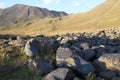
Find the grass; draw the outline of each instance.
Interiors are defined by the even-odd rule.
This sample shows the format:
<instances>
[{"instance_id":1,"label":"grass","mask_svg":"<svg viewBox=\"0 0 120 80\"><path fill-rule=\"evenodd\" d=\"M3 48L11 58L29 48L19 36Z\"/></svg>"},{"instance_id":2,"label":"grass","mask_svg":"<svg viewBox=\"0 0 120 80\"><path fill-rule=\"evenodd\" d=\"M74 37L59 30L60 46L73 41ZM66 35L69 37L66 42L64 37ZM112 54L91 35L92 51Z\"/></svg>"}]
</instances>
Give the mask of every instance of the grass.
<instances>
[{"instance_id":1,"label":"grass","mask_svg":"<svg viewBox=\"0 0 120 80\"><path fill-rule=\"evenodd\" d=\"M30 71L27 67L23 67L17 71L13 74L13 77L22 78L26 80L40 80L41 76L40 78L40 75L36 74L37 73Z\"/></svg>"},{"instance_id":2,"label":"grass","mask_svg":"<svg viewBox=\"0 0 120 80\"><path fill-rule=\"evenodd\" d=\"M27 67L23 67L21 68L15 72L7 76L0 78L0 80L7 80L11 78L15 78L29 80L40 80L41 79L40 75L36 74L37 73L30 71Z\"/></svg>"},{"instance_id":3,"label":"grass","mask_svg":"<svg viewBox=\"0 0 120 80\"><path fill-rule=\"evenodd\" d=\"M20 48L14 47L15 48L11 47L8 47L6 51L6 49L1 47L0 50L1 51L0 54L0 65L4 65L8 64L6 65L13 64L24 62L28 60L27 57L26 57L24 52L23 51L24 48Z\"/></svg>"},{"instance_id":4,"label":"grass","mask_svg":"<svg viewBox=\"0 0 120 80\"><path fill-rule=\"evenodd\" d=\"M0 47L0 66L7 65L12 65L14 68L14 64L15 65L19 63L28 61L28 58L26 57L24 51L23 53L24 48L18 48L20 47L14 48L8 47L7 49L8 53L7 51L5 55L5 52L4 52L6 49L1 46ZM21 67L13 72L14 73L1 77L0 76L0 80L7 80L11 78L18 78L28 80L40 80L41 76L40 78L40 75L36 74L36 73L29 70L27 66L22 66L24 67ZM17 55L19 56L16 56Z\"/></svg>"},{"instance_id":5,"label":"grass","mask_svg":"<svg viewBox=\"0 0 120 80\"><path fill-rule=\"evenodd\" d=\"M84 78L87 80L96 80L96 75L94 74L93 73L90 77L89 75Z\"/></svg>"},{"instance_id":6,"label":"grass","mask_svg":"<svg viewBox=\"0 0 120 80\"><path fill-rule=\"evenodd\" d=\"M7 65L12 65L14 68L14 64L15 65L19 63L27 62L29 60L26 56L24 52L24 47L10 47L12 46L3 47L1 43L0 48L0 66ZM28 80L40 80L41 78L41 76L34 72L29 70L26 64L25 66L23 66L16 70L11 74L4 76L1 78L0 76L0 80L7 80L11 78L18 78ZM39 52L39 56L44 56L45 61L50 63L54 61L56 57L55 57L56 55L51 52L52 53L47 53L45 54L44 50L42 47L42 51L40 54ZM35 59L39 58L38 56L37 58Z\"/></svg>"}]
</instances>

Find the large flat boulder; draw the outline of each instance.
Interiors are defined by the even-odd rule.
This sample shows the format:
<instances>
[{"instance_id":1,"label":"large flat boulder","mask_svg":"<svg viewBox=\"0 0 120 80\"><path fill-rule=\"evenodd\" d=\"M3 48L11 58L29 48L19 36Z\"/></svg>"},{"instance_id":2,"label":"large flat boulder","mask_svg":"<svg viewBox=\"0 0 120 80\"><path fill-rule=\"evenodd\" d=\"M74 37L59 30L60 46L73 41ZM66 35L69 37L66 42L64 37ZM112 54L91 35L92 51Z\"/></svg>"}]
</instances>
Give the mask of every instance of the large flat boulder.
<instances>
[{"instance_id":1,"label":"large flat boulder","mask_svg":"<svg viewBox=\"0 0 120 80\"><path fill-rule=\"evenodd\" d=\"M42 78L41 80L73 80L74 76L74 75L69 69L65 68L59 68L51 72L43 77Z\"/></svg>"},{"instance_id":2,"label":"large flat boulder","mask_svg":"<svg viewBox=\"0 0 120 80\"><path fill-rule=\"evenodd\" d=\"M90 63L86 61L80 57L76 57L78 56L74 57L73 57L65 59L65 61L64 61L68 67L69 67L73 70L77 72L75 73L78 73L82 75L88 75L92 74L95 70L94 66Z\"/></svg>"},{"instance_id":3,"label":"large flat boulder","mask_svg":"<svg viewBox=\"0 0 120 80\"><path fill-rule=\"evenodd\" d=\"M70 48L60 47L57 49L56 56L56 62L57 66L61 66L65 64L66 64L64 60L68 58L73 56L72 50Z\"/></svg>"},{"instance_id":4,"label":"large flat boulder","mask_svg":"<svg viewBox=\"0 0 120 80\"><path fill-rule=\"evenodd\" d=\"M120 71L120 54L106 54L102 55L99 59L95 60L95 62L94 63L97 68L103 70L116 70Z\"/></svg>"},{"instance_id":5,"label":"large flat boulder","mask_svg":"<svg viewBox=\"0 0 120 80\"><path fill-rule=\"evenodd\" d=\"M53 69L52 65L51 65L48 63L42 60L30 60L28 63L28 68L33 71L42 75L44 75L52 71Z\"/></svg>"}]
</instances>

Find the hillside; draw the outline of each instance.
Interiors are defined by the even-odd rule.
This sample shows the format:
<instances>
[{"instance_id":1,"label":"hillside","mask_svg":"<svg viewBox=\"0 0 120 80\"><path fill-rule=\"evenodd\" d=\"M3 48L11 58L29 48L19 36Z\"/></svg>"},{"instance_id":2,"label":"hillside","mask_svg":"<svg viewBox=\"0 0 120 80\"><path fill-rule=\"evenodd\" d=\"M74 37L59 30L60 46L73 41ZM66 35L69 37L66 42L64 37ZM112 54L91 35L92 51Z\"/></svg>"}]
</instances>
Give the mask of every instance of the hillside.
<instances>
[{"instance_id":1,"label":"hillside","mask_svg":"<svg viewBox=\"0 0 120 80\"><path fill-rule=\"evenodd\" d=\"M3 26L9 26L17 23L30 21L36 19L40 19L48 17L52 18L57 17L59 17L67 15L67 13L63 12L52 11L45 8L42 8L30 6L21 4L17 4L13 6L2 10L2 12L0 9L0 25Z\"/></svg>"},{"instance_id":2,"label":"hillside","mask_svg":"<svg viewBox=\"0 0 120 80\"><path fill-rule=\"evenodd\" d=\"M118 28L120 27L119 24L120 26L119 20L120 22L120 9L119 11L120 4L120 0L108 0L106 1L102 4L91 10L91 11L79 14L71 15L64 20L61 24L60 27L62 27L60 28L65 27L64 31L62 32L67 32L69 31L65 31L69 29L70 30L74 32L75 30L75 32L78 31L95 31L100 29L111 28L113 27ZM68 26L70 27L67 27Z\"/></svg>"},{"instance_id":3,"label":"hillside","mask_svg":"<svg viewBox=\"0 0 120 80\"><path fill-rule=\"evenodd\" d=\"M15 25L17 27L11 28L9 28L9 32L7 28L0 28L2 29L2 33L1 31L0 33L20 34L25 35L36 35L43 34L47 35L62 34L69 32L73 33L74 32L94 32L100 29L115 28L120 28L120 9L119 11L120 4L120 0L106 0L106 1L93 9L87 12L81 13L70 15L64 17L58 18L52 18L36 19L31 21L25 22L21 22Z\"/></svg>"}]
</instances>

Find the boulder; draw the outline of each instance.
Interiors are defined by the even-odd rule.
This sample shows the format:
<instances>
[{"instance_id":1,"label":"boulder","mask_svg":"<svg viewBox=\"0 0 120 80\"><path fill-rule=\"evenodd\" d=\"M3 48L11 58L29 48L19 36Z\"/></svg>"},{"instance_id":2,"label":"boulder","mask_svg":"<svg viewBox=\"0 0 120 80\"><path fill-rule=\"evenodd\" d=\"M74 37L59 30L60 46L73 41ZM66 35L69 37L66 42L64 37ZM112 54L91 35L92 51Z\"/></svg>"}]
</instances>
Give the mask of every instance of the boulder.
<instances>
[{"instance_id":1,"label":"boulder","mask_svg":"<svg viewBox=\"0 0 120 80\"><path fill-rule=\"evenodd\" d=\"M100 57L98 58L100 59L95 60L94 63L97 69L106 70L116 70L120 71L120 54L105 54Z\"/></svg>"},{"instance_id":2,"label":"boulder","mask_svg":"<svg viewBox=\"0 0 120 80\"><path fill-rule=\"evenodd\" d=\"M27 42L25 46L25 50L24 50L27 56L31 57L36 56L39 52L39 44L38 46L39 43L40 42L34 39L32 39L28 41Z\"/></svg>"},{"instance_id":3,"label":"boulder","mask_svg":"<svg viewBox=\"0 0 120 80\"><path fill-rule=\"evenodd\" d=\"M92 74L95 70L94 66L90 63L89 63L80 57L76 56L75 57L67 58L64 60L64 64L65 63L67 64L65 65L69 67L76 72L77 75L77 73L83 75L88 75Z\"/></svg>"},{"instance_id":4,"label":"boulder","mask_svg":"<svg viewBox=\"0 0 120 80\"><path fill-rule=\"evenodd\" d=\"M100 77L97 77L96 80L106 80Z\"/></svg>"},{"instance_id":5,"label":"boulder","mask_svg":"<svg viewBox=\"0 0 120 80\"><path fill-rule=\"evenodd\" d=\"M65 59L73 56L73 54L70 48L60 47L57 49L56 58L56 60L57 66L61 66L65 64L66 64L64 60Z\"/></svg>"},{"instance_id":6,"label":"boulder","mask_svg":"<svg viewBox=\"0 0 120 80\"><path fill-rule=\"evenodd\" d=\"M72 80L82 80L80 78L76 77Z\"/></svg>"},{"instance_id":7,"label":"boulder","mask_svg":"<svg viewBox=\"0 0 120 80\"><path fill-rule=\"evenodd\" d=\"M105 79L109 79L109 80L113 78L117 77L117 73L116 73L112 71L103 71L105 72L101 72L100 71L99 76Z\"/></svg>"},{"instance_id":8,"label":"boulder","mask_svg":"<svg viewBox=\"0 0 120 80\"><path fill-rule=\"evenodd\" d=\"M65 67L65 66L69 67L74 70L75 70L79 73L83 75L87 75L93 73L95 69L92 65L93 64L89 63L80 57L79 57L76 55L72 53L71 49L62 47L59 47L57 51L56 58L56 60L57 66L61 66Z\"/></svg>"},{"instance_id":9,"label":"boulder","mask_svg":"<svg viewBox=\"0 0 120 80\"><path fill-rule=\"evenodd\" d=\"M54 53L56 53L57 50L60 45L58 41L56 40L52 40L51 43L51 49L52 47L51 51Z\"/></svg>"},{"instance_id":10,"label":"boulder","mask_svg":"<svg viewBox=\"0 0 120 80\"><path fill-rule=\"evenodd\" d=\"M64 44L68 42L68 41L72 39L68 37L64 37L61 41L60 44Z\"/></svg>"},{"instance_id":11,"label":"boulder","mask_svg":"<svg viewBox=\"0 0 120 80\"><path fill-rule=\"evenodd\" d=\"M59 42L55 40L46 40L45 42L44 40L45 48L45 52L48 53L56 53L57 50L59 46Z\"/></svg>"},{"instance_id":12,"label":"boulder","mask_svg":"<svg viewBox=\"0 0 120 80\"><path fill-rule=\"evenodd\" d=\"M86 60L94 60L95 55L96 55L94 51L91 49L85 49L87 50L83 50L82 53L81 57Z\"/></svg>"},{"instance_id":13,"label":"boulder","mask_svg":"<svg viewBox=\"0 0 120 80\"><path fill-rule=\"evenodd\" d=\"M59 68L55 70L44 76L43 76L41 80L73 80L74 76L74 75L69 69L65 68Z\"/></svg>"},{"instance_id":14,"label":"boulder","mask_svg":"<svg viewBox=\"0 0 120 80\"><path fill-rule=\"evenodd\" d=\"M53 70L52 64L51 66L49 63L48 63L44 61L40 60L35 60L37 61L33 60L30 60L28 63L28 68L33 71L42 75L46 74Z\"/></svg>"},{"instance_id":15,"label":"boulder","mask_svg":"<svg viewBox=\"0 0 120 80\"><path fill-rule=\"evenodd\" d=\"M84 50L89 49L89 47L88 43L81 43L80 45Z\"/></svg>"},{"instance_id":16,"label":"boulder","mask_svg":"<svg viewBox=\"0 0 120 80\"><path fill-rule=\"evenodd\" d=\"M98 58L103 55L107 53L106 49L102 48L98 49L98 51L96 53L96 57Z\"/></svg>"},{"instance_id":17,"label":"boulder","mask_svg":"<svg viewBox=\"0 0 120 80\"><path fill-rule=\"evenodd\" d=\"M18 47L24 47L26 43L26 39L25 41L24 38L25 37L19 36L18 35L16 40L10 40L9 45L10 45Z\"/></svg>"}]
</instances>

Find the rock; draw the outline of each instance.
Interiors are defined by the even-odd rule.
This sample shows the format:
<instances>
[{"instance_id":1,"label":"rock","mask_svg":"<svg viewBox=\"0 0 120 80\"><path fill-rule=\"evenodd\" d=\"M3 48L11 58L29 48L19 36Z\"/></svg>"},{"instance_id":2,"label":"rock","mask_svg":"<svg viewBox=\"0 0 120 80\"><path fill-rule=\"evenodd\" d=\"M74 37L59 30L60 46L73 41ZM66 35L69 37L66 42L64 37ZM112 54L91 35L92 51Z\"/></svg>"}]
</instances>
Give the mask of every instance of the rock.
<instances>
[{"instance_id":1,"label":"rock","mask_svg":"<svg viewBox=\"0 0 120 80\"><path fill-rule=\"evenodd\" d=\"M70 48L71 45L68 43L64 43L66 44L62 44L62 47L65 47Z\"/></svg>"},{"instance_id":2,"label":"rock","mask_svg":"<svg viewBox=\"0 0 120 80\"><path fill-rule=\"evenodd\" d=\"M115 46L119 45L112 39L111 38L108 42L108 45Z\"/></svg>"},{"instance_id":3,"label":"rock","mask_svg":"<svg viewBox=\"0 0 120 80\"><path fill-rule=\"evenodd\" d=\"M51 40L44 40L45 48L45 53L52 53L52 51L51 48L52 50L51 45Z\"/></svg>"},{"instance_id":4,"label":"rock","mask_svg":"<svg viewBox=\"0 0 120 80\"><path fill-rule=\"evenodd\" d=\"M106 48L105 47L104 45L96 45L98 46L93 46L90 48L96 52L100 49L102 48Z\"/></svg>"},{"instance_id":5,"label":"rock","mask_svg":"<svg viewBox=\"0 0 120 80\"><path fill-rule=\"evenodd\" d=\"M56 40L52 40L51 44L52 52L55 53L56 53L57 50L60 45L58 41Z\"/></svg>"},{"instance_id":6,"label":"rock","mask_svg":"<svg viewBox=\"0 0 120 80\"><path fill-rule=\"evenodd\" d=\"M11 79L8 80L24 80L26 79L15 78L13 78Z\"/></svg>"},{"instance_id":7,"label":"rock","mask_svg":"<svg viewBox=\"0 0 120 80\"><path fill-rule=\"evenodd\" d=\"M105 54L103 55L99 58L99 59L94 61L94 63L96 67L97 68L103 70L116 70L120 71L120 54Z\"/></svg>"},{"instance_id":8,"label":"rock","mask_svg":"<svg viewBox=\"0 0 120 80\"><path fill-rule=\"evenodd\" d=\"M91 49L85 49L87 50L83 50L81 57L86 60L94 60L95 59L95 55L96 55L94 51Z\"/></svg>"},{"instance_id":9,"label":"rock","mask_svg":"<svg viewBox=\"0 0 120 80\"><path fill-rule=\"evenodd\" d=\"M59 47L57 50L56 56L56 60L57 66L61 66L67 63L64 62L64 59L68 58L73 56L73 54L71 50L71 49L63 47Z\"/></svg>"},{"instance_id":10,"label":"rock","mask_svg":"<svg viewBox=\"0 0 120 80\"><path fill-rule=\"evenodd\" d=\"M31 57L36 56L39 52L39 44L38 46L39 43L40 42L34 39L32 39L28 41L27 42L25 46L25 50L24 50L27 56Z\"/></svg>"},{"instance_id":11,"label":"rock","mask_svg":"<svg viewBox=\"0 0 120 80\"><path fill-rule=\"evenodd\" d=\"M99 48L96 54L97 59L98 58L103 55L107 53L107 52L104 48L100 48L100 50Z\"/></svg>"},{"instance_id":12,"label":"rock","mask_svg":"<svg viewBox=\"0 0 120 80\"><path fill-rule=\"evenodd\" d=\"M81 43L80 45L84 50L89 49L89 47L88 43Z\"/></svg>"},{"instance_id":13,"label":"rock","mask_svg":"<svg viewBox=\"0 0 120 80\"><path fill-rule=\"evenodd\" d=\"M28 68L33 71L42 75L46 74L53 70L52 64L51 66L49 63L48 63L41 60L35 60L37 61L33 60L31 61L29 61L28 64Z\"/></svg>"},{"instance_id":14,"label":"rock","mask_svg":"<svg viewBox=\"0 0 120 80\"><path fill-rule=\"evenodd\" d=\"M11 39L13 40L10 40L9 45L17 47L24 47L26 43L26 39L25 41L24 38L25 37L19 36L18 35L16 40Z\"/></svg>"},{"instance_id":15,"label":"rock","mask_svg":"<svg viewBox=\"0 0 120 80\"><path fill-rule=\"evenodd\" d=\"M120 53L120 46L119 46L115 49L117 49L117 53Z\"/></svg>"},{"instance_id":16,"label":"rock","mask_svg":"<svg viewBox=\"0 0 120 80\"><path fill-rule=\"evenodd\" d=\"M20 36L17 36L17 43L19 46L23 46L24 47L26 43L26 39L25 41L24 37Z\"/></svg>"},{"instance_id":17,"label":"rock","mask_svg":"<svg viewBox=\"0 0 120 80\"><path fill-rule=\"evenodd\" d=\"M76 77L72 80L82 80L80 79L77 77Z\"/></svg>"},{"instance_id":18,"label":"rock","mask_svg":"<svg viewBox=\"0 0 120 80\"><path fill-rule=\"evenodd\" d=\"M43 76L41 80L73 80L74 76L74 75L69 69L65 68L59 68L55 70L44 76Z\"/></svg>"},{"instance_id":19,"label":"rock","mask_svg":"<svg viewBox=\"0 0 120 80\"><path fill-rule=\"evenodd\" d=\"M108 38L104 38L106 37L102 38L99 40L98 39L98 44L102 45L106 45L108 41Z\"/></svg>"},{"instance_id":20,"label":"rock","mask_svg":"<svg viewBox=\"0 0 120 80\"><path fill-rule=\"evenodd\" d=\"M57 38L57 41L60 41L64 38L61 36Z\"/></svg>"},{"instance_id":21,"label":"rock","mask_svg":"<svg viewBox=\"0 0 120 80\"><path fill-rule=\"evenodd\" d=\"M46 51L44 52L49 53L56 53L57 50L59 46L59 42L55 40L48 40L44 41L45 45L45 49Z\"/></svg>"},{"instance_id":22,"label":"rock","mask_svg":"<svg viewBox=\"0 0 120 80\"><path fill-rule=\"evenodd\" d=\"M89 63L80 57L76 56L75 57L67 58L64 60L64 63L66 63L66 67L67 66L76 71L76 73L78 73L82 75L88 75L92 74L95 70L94 66L90 63Z\"/></svg>"},{"instance_id":23,"label":"rock","mask_svg":"<svg viewBox=\"0 0 120 80\"><path fill-rule=\"evenodd\" d=\"M43 38L39 37L38 42L39 40L40 52L43 53L49 53L47 54L52 53L56 53L57 49L59 46L60 45L58 41L54 39L50 38L52 39L44 38L46 37Z\"/></svg>"},{"instance_id":24,"label":"rock","mask_svg":"<svg viewBox=\"0 0 120 80\"><path fill-rule=\"evenodd\" d=\"M0 66L0 77L6 76L12 74L14 71L14 67L10 65L3 65L5 66Z\"/></svg>"},{"instance_id":25,"label":"rock","mask_svg":"<svg viewBox=\"0 0 120 80\"><path fill-rule=\"evenodd\" d=\"M68 42L70 40L68 39L70 38L66 37L62 39L60 43L60 44L64 44Z\"/></svg>"},{"instance_id":26,"label":"rock","mask_svg":"<svg viewBox=\"0 0 120 80\"><path fill-rule=\"evenodd\" d=\"M2 47L8 47L9 45L9 41L7 40L3 40L2 43Z\"/></svg>"},{"instance_id":27,"label":"rock","mask_svg":"<svg viewBox=\"0 0 120 80\"><path fill-rule=\"evenodd\" d=\"M73 46L72 44L71 49L74 54L81 55L82 51L81 49L74 45Z\"/></svg>"},{"instance_id":28,"label":"rock","mask_svg":"<svg viewBox=\"0 0 120 80\"><path fill-rule=\"evenodd\" d=\"M10 41L9 44L10 45L17 47L24 47L26 42L27 41L22 40L24 41L20 40L22 41L14 40L12 41Z\"/></svg>"},{"instance_id":29,"label":"rock","mask_svg":"<svg viewBox=\"0 0 120 80\"><path fill-rule=\"evenodd\" d=\"M92 46L91 49L95 51L99 51L97 50L101 47L99 46Z\"/></svg>"},{"instance_id":30,"label":"rock","mask_svg":"<svg viewBox=\"0 0 120 80\"><path fill-rule=\"evenodd\" d=\"M72 53L72 51L68 48L59 47L57 51L56 57L57 65L58 66L65 66L63 67L67 66L77 71L81 74L86 75L93 73L95 69L92 65L83 59Z\"/></svg>"},{"instance_id":31,"label":"rock","mask_svg":"<svg viewBox=\"0 0 120 80\"><path fill-rule=\"evenodd\" d=\"M105 79L111 79L117 77L117 73L116 73L112 71L108 71L104 72L101 72L100 71L99 76Z\"/></svg>"},{"instance_id":32,"label":"rock","mask_svg":"<svg viewBox=\"0 0 120 80\"><path fill-rule=\"evenodd\" d=\"M112 53L116 53L117 51L117 47L113 47L107 52Z\"/></svg>"},{"instance_id":33,"label":"rock","mask_svg":"<svg viewBox=\"0 0 120 80\"><path fill-rule=\"evenodd\" d=\"M97 77L96 80L106 80L100 77Z\"/></svg>"}]
</instances>

